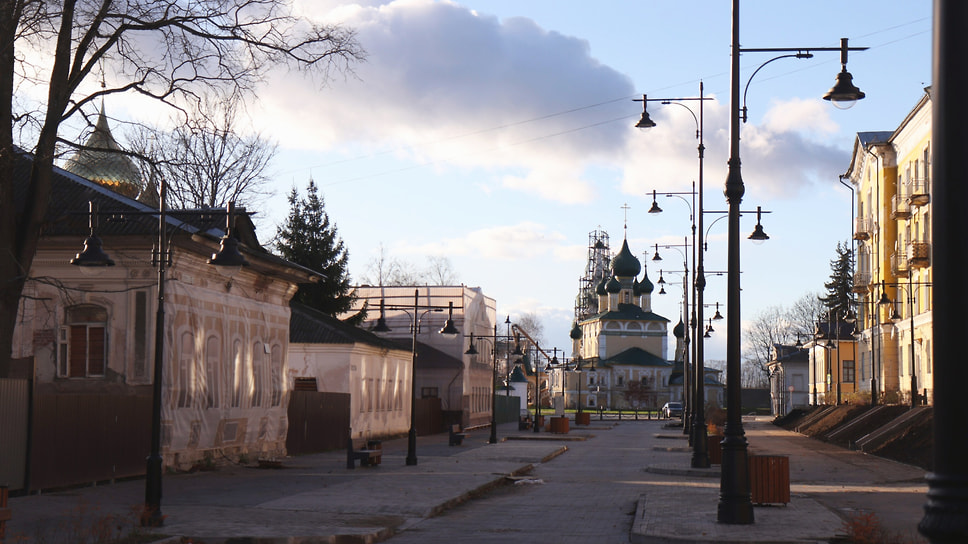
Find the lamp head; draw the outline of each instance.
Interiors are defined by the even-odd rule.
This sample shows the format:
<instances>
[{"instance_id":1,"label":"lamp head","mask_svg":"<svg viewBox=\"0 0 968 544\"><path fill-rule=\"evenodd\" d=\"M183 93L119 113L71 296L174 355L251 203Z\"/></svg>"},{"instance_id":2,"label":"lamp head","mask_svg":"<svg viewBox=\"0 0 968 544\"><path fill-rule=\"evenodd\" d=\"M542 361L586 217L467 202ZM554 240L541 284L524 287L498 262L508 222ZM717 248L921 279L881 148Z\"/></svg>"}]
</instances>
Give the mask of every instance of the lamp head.
<instances>
[{"instance_id":1,"label":"lamp head","mask_svg":"<svg viewBox=\"0 0 968 544\"><path fill-rule=\"evenodd\" d=\"M439 334L448 338L454 338L460 334L460 331L455 326L452 318L453 312L453 302L449 302L449 316L444 325L439 331Z\"/></svg>"},{"instance_id":2,"label":"lamp head","mask_svg":"<svg viewBox=\"0 0 968 544\"><path fill-rule=\"evenodd\" d=\"M660 213L663 211L662 210L657 203L656 194L656 190L653 190L653 202L649 210L648 209L648 213Z\"/></svg>"},{"instance_id":3,"label":"lamp head","mask_svg":"<svg viewBox=\"0 0 968 544\"><path fill-rule=\"evenodd\" d=\"M103 251L101 239L92 232L85 240L82 252L78 253L71 259L70 264L82 267L82 271L92 267L99 267L114 266L115 262Z\"/></svg>"},{"instance_id":4,"label":"lamp head","mask_svg":"<svg viewBox=\"0 0 968 544\"><path fill-rule=\"evenodd\" d=\"M635 127L643 130L655 127L656 123L651 119L647 111L647 96L643 94L643 112L640 120L636 123Z\"/></svg>"},{"instance_id":5,"label":"lamp head","mask_svg":"<svg viewBox=\"0 0 968 544\"><path fill-rule=\"evenodd\" d=\"M865 93L863 92L852 83L852 75L844 68L837 74L835 85L823 95L823 99L829 101L836 107L840 109L848 109L854 105L856 101L865 98Z\"/></svg>"},{"instance_id":6,"label":"lamp head","mask_svg":"<svg viewBox=\"0 0 968 544\"><path fill-rule=\"evenodd\" d=\"M219 251L213 254L207 263L216 266L218 271L225 276L232 277L244 266L250 265L239 250L239 242L230 233L226 233L220 240L220 247Z\"/></svg>"}]
</instances>

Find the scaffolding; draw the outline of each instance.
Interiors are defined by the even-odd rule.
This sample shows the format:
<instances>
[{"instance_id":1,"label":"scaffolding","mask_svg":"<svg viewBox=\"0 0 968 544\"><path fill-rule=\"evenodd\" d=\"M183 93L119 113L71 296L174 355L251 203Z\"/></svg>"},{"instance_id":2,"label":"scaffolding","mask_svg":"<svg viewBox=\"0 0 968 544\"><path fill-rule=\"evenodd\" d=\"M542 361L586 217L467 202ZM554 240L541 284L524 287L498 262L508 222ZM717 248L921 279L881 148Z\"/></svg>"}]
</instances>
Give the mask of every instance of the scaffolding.
<instances>
[{"instance_id":1,"label":"scaffolding","mask_svg":"<svg viewBox=\"0 0 968 544\"><path fill-rule=\"evenodd\" d=\"M575 319L580 321L598 313L598 297L596 291L598 285L603 279L610 275L611 259L608 234L599 226L597 229L589 233L588 250L588 257L584 274L579 281L579 292L575 304Z\"/></svg>"}]
</instances>

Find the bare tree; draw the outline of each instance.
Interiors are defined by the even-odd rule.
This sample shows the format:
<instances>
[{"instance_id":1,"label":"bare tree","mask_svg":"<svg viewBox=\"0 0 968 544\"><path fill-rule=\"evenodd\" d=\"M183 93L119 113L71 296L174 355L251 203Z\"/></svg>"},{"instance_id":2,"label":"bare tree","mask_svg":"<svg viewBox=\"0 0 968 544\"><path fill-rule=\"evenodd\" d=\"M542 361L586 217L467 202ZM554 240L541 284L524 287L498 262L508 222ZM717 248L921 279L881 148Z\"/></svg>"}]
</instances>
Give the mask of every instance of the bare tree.
<instances>
[{"instance_id":1,"label":"bare tree","mask_svg":"<svg viewBox=\"0 0 968 544\"><path fill-rule=\"evenodd\" d=\"M389 286L422 285L455 285L458 281L457 276L448 257L438 256L429 256L427 268L419 269L412 262L402 259L390 257L384 246L381 242L377 255L368 262L366 273L362 276L363 284Z\"/></svg>"},{"instance_id":2,"label":"bare tree","mask_svg":"<svg viewBox=\"0 0 968 544\"><path fill-rule=\"evenodd\" d=\"M456 272L454 270L451 261L445 256L432 256L428 258L428 264L426 270L426 274L430 284L437 285L454 285L458 281Z\"/></svg>"},{"instance_id":3,"label":"bare tree","mask_svg":"<svg viewBox=\"0 0 968 544\"><path fill-rule=\"evenodd\" d=\"M55 3L36 0L6 0L0 3L0 75L0 133L0 172L8 173L0 178L0 370L9 365L20 297L32 266L51 193L53 167L57 144L73 145L58 135L63 122L83 116L93 127L93 107L99 97L132 91L183 111L199 102L204 95L217 91L226 95L250 93L273 66L297 67L320 76L322 84L328 80L331 69L344 70L364 56L352 30L339 26L322 26L293 15L288 0L129 0L121 3L108 0L64 0ZM26 185L15 191L14 183L22 183L25 178L12 175L20 154L19 147L33 153ZM17 91L29 85L44 86L46 103L35 105ZM89 93L84 90L93 72L103 74L104 86Z\"/></svg>"},{"instance_id":4,"label":"bare tree","mask_svg":"<svg viewBox=\"0 0 968 544\"><path fill-rule=\"evenodd\" d=\"M157 176L163 178L167 186L168 196L173 206L189 208L220 207L231 201L241 206L255 206L271 193L265 188L269 180L269 166L277 148L257 133L242 137L236 129L240 98L238 94L220 100L210 97L204 98L199 105L202 109L189 111L187 123L177 123L173 131L167 132L156 128L140 126L131 136L131 151L148 159L141 162L143 180L152 180Z\"/></svg>"},{"instance_id":5,"label":"bare tree","mask_svg":"<svg viewBox=\"0 0 968 544\"><path fill-rule=\"evenodd\" d=\"M528 312L527 313L521 314L515 322L518 327L524 330L544 349L547 349L543 346L544 340L543 332L544 328L541 319L536 313Z\"/></svg>"},{"instance_id":6,"label":"bare tree","mask_svg":"<svg viewBox=\"0 0 968 544\"><path fill-rule=\"evenodd\" d=\"M767 363L771 361L774 345L788 343L791 339L791 328L788 318L788 313L780 306L771 306L760 312L744 330L744 367L748 365L754 370L768 377ZM744 382L748 379L744 376Z\"/></svg>"},{"instance_id":7,"label":"bare tree","mask_svg":"<svg viewBox=\"0 0 968 544\"><path fill-rule=\"evenodd\" d=\"M812 337L821 314L827 310L818 293L807 293L795 302L788 312L788 320L792 330L790 335L795 336L798 332L803 339Z\"/></svg>"}]
</instances>

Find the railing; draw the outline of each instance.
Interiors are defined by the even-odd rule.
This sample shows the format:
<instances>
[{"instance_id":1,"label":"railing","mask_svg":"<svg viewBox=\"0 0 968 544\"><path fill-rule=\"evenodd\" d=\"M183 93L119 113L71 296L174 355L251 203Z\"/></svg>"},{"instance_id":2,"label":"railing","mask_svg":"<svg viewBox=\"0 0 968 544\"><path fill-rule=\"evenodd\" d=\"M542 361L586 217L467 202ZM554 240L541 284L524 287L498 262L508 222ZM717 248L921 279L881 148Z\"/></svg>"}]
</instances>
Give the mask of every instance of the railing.
<instances>
[{"instance_id":1,"label":"railing","mask_svg":"<svg viewBox=\"0 0 968 544\"><path fill-rule=\"evenodd\" d=\"M906 275L909 269L909 261L905 252L891 254L891 267L894 276L901 276Z\"/></svg>"},{"instance_id":2,"label":"railing","mask_svg":"<svg viewBox=\"0 0 968 544\"><path fill-rule=\"evenodd\" d=\"M866 240L870 238L872 230L870 217L855 217L855 225L854 240Z\"/></svg>"},{"instance_id":3,"label":"railing","mask_svg":"<svg viewBox=\"0 0 968 544\"><path fill-rule=\"evenodd\" d=\"M891 198L891 215L892 219L905 219L910 217L911 213L909 199L905 194L899 192L899 193Z\"/></svg>"},{"instance_id":4,"label":"railing","mask_svg":"<svg viewBox=\"0 0 968 544\"><path fill-rule=\"evenodd\" d=\"M925 242L912 242L907 245L907 257L911 266L918 268L926 267L930 265L930 256L931 248L929 243Z\"/></svg>"},{"instance_id":5,"label":"railing","mask_svg":"<svg viewBox=\"0 0 968 544\"><path fill-rule=\"evenodd\" d=\"M926 205L930 202L930 183L924 179L912 179L909 185L908 199L911 205L918 206L918 207Z\"/></svg>"},{"instance_id":6,"label":"railing","mask_svg":"<svg viewBox=\"0 0 968 544\"><path fill-rule=\"evenodd\" d=\"M856 293L867 293L871 282L871 276L870 272L865 271L863 272L855 272L853 279L853 291Z\"/></svg>"}]
</instances>

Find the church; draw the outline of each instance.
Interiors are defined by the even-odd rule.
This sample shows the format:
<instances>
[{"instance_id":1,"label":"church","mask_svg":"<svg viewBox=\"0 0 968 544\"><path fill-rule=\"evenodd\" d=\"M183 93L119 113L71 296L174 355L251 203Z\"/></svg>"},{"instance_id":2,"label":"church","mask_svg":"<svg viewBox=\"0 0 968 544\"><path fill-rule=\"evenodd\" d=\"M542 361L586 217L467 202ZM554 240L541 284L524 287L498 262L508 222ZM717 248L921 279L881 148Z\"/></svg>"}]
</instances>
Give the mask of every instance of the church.
<instances>
[{"instance_id":1,"label":"church","mask_svg":"<svg viewBox=\"0 0 968 544\"><path fill-rule=\"evenodd\" d=\"M629 249L628 240L624 239L621 249L611 260L594 287L597 306L585 310L576 321L570 335L573 342L572 351L575 359L580 359L583 372L579 373L579 383L568 402L570 408L578 402L586 409L657 409L669 401L681 401L683 396L684 325L681 321L672 329L676 340L674 360L667 360L670 320L651 311L654 286L640 262ZM719 397L713 392L712 400ZM595 247L603 245L596 242Z\"/></svg>"}]
</instances>

